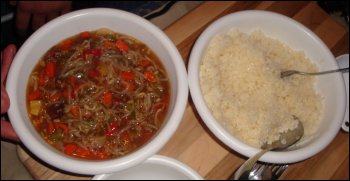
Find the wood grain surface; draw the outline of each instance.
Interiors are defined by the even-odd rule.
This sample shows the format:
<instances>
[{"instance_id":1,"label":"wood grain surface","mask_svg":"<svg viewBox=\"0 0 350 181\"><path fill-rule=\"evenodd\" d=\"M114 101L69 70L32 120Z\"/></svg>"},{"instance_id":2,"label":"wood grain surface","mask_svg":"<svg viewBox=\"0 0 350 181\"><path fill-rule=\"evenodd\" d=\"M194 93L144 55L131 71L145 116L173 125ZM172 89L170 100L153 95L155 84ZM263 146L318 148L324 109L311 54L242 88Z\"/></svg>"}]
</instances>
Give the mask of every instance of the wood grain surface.
<instances>
[{"instance_id":1,"label":"wood grain surface","mask_svg":"<svg viewBox=\"0 0 350 181\"><path fill-rule=\"evenodd\" d=\"M349 34L347 28L325 12L318 6L316 2L275 2L271 1L265 2L224 2L217 1L213 2L205 2L168 27L164 31L176 45L184 60L187 66L189 54L194 43L200 34L210 23L223 16L237 11L255 9L277 12L292 18L305 25L318 35L325 43L336 57L342 54L348 54L349 50ZM212 134L205 125L197 113L190 97L189 96L187 107L182 121L177 131L165 146L160 150L158 154L168 156L180 160L194 169L205 179L227 179L247 158L233 151L227 147L216 138ZM303 180L314 179L349 180L349 134L339 131L336 137L329 146L316 155L304 161L290 165L280 179L292 179ZM17 151L19 156L34 178L39 179L91 179L91 176L78 175L64 172L45 164L20 146Z\"/></svg>"}]
</instances>

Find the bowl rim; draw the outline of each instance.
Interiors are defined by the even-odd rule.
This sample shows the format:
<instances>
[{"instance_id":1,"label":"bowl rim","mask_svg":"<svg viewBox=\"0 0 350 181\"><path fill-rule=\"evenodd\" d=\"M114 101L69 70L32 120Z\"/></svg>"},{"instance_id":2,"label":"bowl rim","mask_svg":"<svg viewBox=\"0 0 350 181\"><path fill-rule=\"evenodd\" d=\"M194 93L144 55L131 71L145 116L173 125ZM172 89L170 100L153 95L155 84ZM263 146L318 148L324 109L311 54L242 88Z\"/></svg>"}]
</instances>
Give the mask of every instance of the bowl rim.
<instances>
[{"instance_id":1,"label":"bowl rim","mask_svg":"<svg viewBox=\"0 0 350 181\"><path fill-rule=\"evenodd\" d=\"M182 173L188 177L193 180L203 180L203 179L196 171L186 164L176 159L169 157L161 155L154 155L143 162L140 164L145 164L142 166L146 166L152 164L157 164L162 165L166 167L169 167L178 171ZM106 179L106 175L108 177L109 174L99 174L101 175L96 175L91 179L94 180L99 180ZM109 173L112 174L114 173ZM116 179L118 178L113 178Z\"/></svg>"},{"instance_id":2,"label":"bowl rim","mask_svg":"<svg viewBox=\"0 0 350 181\"><path fill-rule=\"evenodd\" d=\"M188 94L187 74L184 62L177 48L165 33L160 29L147 20L135 14L121 10L108 8L88 8L71 12L63 15L49 22L40 28L30 36L20 48L15 56L9 71L6 84L11 103L8 113L10 121L22 143L36 156L45 162L55 167L68 172L89 175L107 173L125 169L136 165L153 155L161 149L176 131L182 119L187 104ZM167 122L152 140L141 148L125 156L110 160L99 160L101 161L77 159L67 156L53 148L46 147L47 143L43 140L38 140L30 133L29 128L25 127L25 119L21 117L17 108L19 106L16 94L16 82L19 78L19 73L22 61L29 55L29 51L33 45L32 42L40 38L40 34L50 30L50 27L75 18L79 19L90 14L95 14L101 16L117 16L141 25L152 34L156 35L155 37L169 52L169 56L173 58L174 69L176 72L176 88L177 94L174 100L175 102L174 106Z\"/></svg>"},{"instance_id":3,"label":"bowl rim","mask_svg":"<svg viewBox=\"0 0 350 181\"><path fill-rule=\"evenodd\" d=\"M222 142L230 148L247 157L251 157L258 153L261 149L250 146L237 139L217 122L210 112L209 108L207 107L200 88L199 79L199 66L202 54L200 53L207 47L206 44L220 29L218 28L225 26L225 23L236 20L243 17L265 17L270 18L272 17L293 24L298 30L302 31L316 42L318 43L321 48L325 50L325 54L332 59L334 59L334 69L338 66L333 55L329 49L319 37L305 26L291 18L281 14L263 10L245 10L229 14L222 17L212 23L200 34L193 47L190 55L188 67L188 77L190 93L191 96L198 113L211 132ZM324 149L335 137L340 129L344 114L337 114L335 120L338 120L337 124L332 124L332 127L323 135L308 146L308 148L303 148L296 150L290 150L287 152L270 151L263 155L259 160L264 162L275 163L292 163L301 161L311 157ZM342 87L338 90L339 95L338 100L341 107L339 111L341 113L345 111L345 88L343 84L341 84ZM338 80L342 79L341 73L337 73Z\"/></svg>"}]
</instances>

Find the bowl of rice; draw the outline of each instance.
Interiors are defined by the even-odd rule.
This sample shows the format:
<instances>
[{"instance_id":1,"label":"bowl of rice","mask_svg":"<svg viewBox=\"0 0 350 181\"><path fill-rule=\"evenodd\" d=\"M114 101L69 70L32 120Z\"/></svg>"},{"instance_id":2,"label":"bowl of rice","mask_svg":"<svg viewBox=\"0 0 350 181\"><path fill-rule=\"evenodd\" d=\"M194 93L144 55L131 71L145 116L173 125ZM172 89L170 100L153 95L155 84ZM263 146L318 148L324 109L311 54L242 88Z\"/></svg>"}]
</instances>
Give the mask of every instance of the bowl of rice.
<instances>
[{"instance_id":1,"label":"bowl of rice","mask_svg":"<svg viewBox=\"0 0 350 181\"><path fill-rule=\"evenodd\" d=\"M290 18L280 14L264 11L250 10L230 14L219 19L207 27L196 41L190 56L188 68L189 88L196 109L209 130L223 143L235 151L247 157L251 157L260 151L263 144L278 140L280 133L296 128L299 119L304 125L304 135L297 143L284 150L268 152L260 158L260 161L272 163L291 163L301 161L309 158L323 150L334 138L340 129L344 114L346 103L346 98L344 82L340 73L330 74L319 76L293 76L285 78L280 78L280 71L291 69L311 72L329 70L338 68L335 58L326 45L310 30L301 24Z\"/></svg>"}]
</instances>

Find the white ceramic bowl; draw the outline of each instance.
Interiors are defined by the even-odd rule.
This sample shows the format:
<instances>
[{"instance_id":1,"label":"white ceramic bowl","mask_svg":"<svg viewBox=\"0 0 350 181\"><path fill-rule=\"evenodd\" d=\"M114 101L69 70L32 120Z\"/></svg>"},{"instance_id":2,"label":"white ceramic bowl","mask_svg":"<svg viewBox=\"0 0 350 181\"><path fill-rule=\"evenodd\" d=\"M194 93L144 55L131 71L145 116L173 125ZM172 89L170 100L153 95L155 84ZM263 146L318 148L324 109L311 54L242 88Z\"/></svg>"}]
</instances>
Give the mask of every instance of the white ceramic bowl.
<instances>
[{"instance_id":1,"label":"white ceramic bowl","mask_svg":"<svg viewBox=\"0 0 350 181\"><path fill-rule=\"evenodd\" d=\"M348 132L349 132L349 72L346 72L342 73L344 79L346 90L346 99L347 101L345 114L344 119L342 125L342 127L343 131ZM336 60L339 66L339 68L344 68L349 67L349 54L346 54L336 57Z\"/></svg>"},{"instance_id":2,"label":"white ceramic bowl","mask_svg":"<svg viewBox=\"0 0 350 181\"><path fill-rule=\"evenodd\" d=\"M240 141L217 122L206 105L205 101L202 94L199 81L199 67L202 56L211 38L218 33L225 32L233 28L246 33L252 32L254 30L259 29L267 36L278 39L286 44L293 49L298 50L303 50L310 59L322 70L336 69L338 66L333 55L324 43L310 30L301 24L288 17L276 13L264 11L250 10L233 13L219 19L206 28L202 33L196 42L192 50L190 57L188 71L189 84L191 96L199 114L207 126L215 135L215 136L232 149L245 156L250 157L256 154L260 149L252 147ZM321 76L316 78L316 89L324 98L325 109L324 115L321 119L321 123L315 137L294 149L281 152L271 151L262 156L260 161L275 163L286 163L297 162L308 158L316 154L325 148L334 138L340 129L344 114L346 102L345 88L343 79L340 73L335 73Z\"/></svg>"},{"instance_id":3,"label":"white ceramic bowl","mask_svg":"<svg viewBox=\"0 0 350 181\"><path fill-rule=\"evenodd\" d=\"M23 45L19 50L10 69L6 87L8 91L11 102L10 108L8 112L11 122L20 139L29 150L45 162L53 166L66 171L75 173L92 175L113 172L125 169L136 165L150 157L160 150L175 132L182 118L187 102L188 94L187 73L182 59L176 47L164 32L146 20L133 14L115 9L96 8L77 11L59 17L48 23L35 32ZM134 152L122 157L115 159L103 161L90 161L72 158L60 152L53 148L44 141L33 127L28 117L25 100L26 88L28 77L34 67L40 58L49 48L66 38L77 34L83 31L92 31L103 27L108 28L116 32L132 36L148 45L159 57L167 71L170 78L171 86L171 97L168 114L161 129L146 145Z\"/></svg>"},{"instance_id":4,"label":"white ceramic bowl","mask_svg":"<svg viewBox=\"0 0 350 181\"><path fill-rule=\"evenodd\" d=\"M203 180L203 178L195 171L190 167L183 163L177 160L173 159L169 157L159 155L155 155L144 162L134 167L118 172L107 174L96 175L91 179L96 180Z\"/></svg>"}]
</instances>

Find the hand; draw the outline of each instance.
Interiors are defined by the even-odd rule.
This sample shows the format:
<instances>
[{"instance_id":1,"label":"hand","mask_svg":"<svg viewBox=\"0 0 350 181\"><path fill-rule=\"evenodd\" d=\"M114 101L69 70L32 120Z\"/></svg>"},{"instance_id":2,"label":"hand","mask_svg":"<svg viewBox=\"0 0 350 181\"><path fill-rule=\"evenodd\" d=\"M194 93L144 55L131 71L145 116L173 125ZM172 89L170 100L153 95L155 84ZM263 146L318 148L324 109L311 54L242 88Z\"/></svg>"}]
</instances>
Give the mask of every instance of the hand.
<instances>
[{"instance_id":1,"label":"hand","mask_svg":"<svg viewBox=\"0 0 350 181\"><path fill-rule=\"evenodd\" d=\"M16 48L14 45L10 45L5 48L4 52L1 53L1 114L6 113L9 108L10 104L10 102L4 83L14 56L16 52ZM13 128L9 122L2 119L1 117L1 136L10 140L15 141L19 141L19 140Z\"/></svg>"},{"instance_id":2,"label":"hand","mask_svg":"<svg viewBox=\"0 0 350 181\"><path fill-rule=\"evenodd\" d=\"M17 7L16 20L16 25L18 33L22 36L26 35L28 29L30 25L29 26L30 21L32 22L31 27L34 30L36 30L44 24L49 21L65 13L70 12L71 8L71 1L11 1L10 4Z\"/></svg>"}]
</instances>

